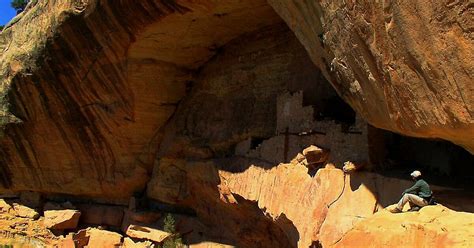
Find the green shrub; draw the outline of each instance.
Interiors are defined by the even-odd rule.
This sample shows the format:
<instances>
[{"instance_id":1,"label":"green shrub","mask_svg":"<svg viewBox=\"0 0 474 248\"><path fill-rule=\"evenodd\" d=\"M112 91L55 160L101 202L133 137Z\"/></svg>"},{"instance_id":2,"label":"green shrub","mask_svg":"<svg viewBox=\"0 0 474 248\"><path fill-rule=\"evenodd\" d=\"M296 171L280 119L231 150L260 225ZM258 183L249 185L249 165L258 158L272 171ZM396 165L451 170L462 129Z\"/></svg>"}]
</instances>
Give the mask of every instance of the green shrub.
<instances>
[{"instance_id":1,"label":"green shrub","mask_svg":"<svg viewBox=\"0 0 474 248\"><path fill-rule=\"evenodd\" d=\"M29 0L12 0L11 3L11 7L15 9L17 12L18 13L22 12L26 7L27 3L28 5Z\"/></svg>"},{"instance_id":2,"label":"green shrub","mask_svg":"<svg viewBox=\"0 0 474 248\"><path fill-rule=\"evenodd\" d=\"M175 221L172 215L168 213L164 220L164 231L165 231L172 234L169 238L167 238L163 244L162 248L180 248L184 247L184 246L181 239L179 235L176 231L175 225Z\"/></svg>"}]
</instances>

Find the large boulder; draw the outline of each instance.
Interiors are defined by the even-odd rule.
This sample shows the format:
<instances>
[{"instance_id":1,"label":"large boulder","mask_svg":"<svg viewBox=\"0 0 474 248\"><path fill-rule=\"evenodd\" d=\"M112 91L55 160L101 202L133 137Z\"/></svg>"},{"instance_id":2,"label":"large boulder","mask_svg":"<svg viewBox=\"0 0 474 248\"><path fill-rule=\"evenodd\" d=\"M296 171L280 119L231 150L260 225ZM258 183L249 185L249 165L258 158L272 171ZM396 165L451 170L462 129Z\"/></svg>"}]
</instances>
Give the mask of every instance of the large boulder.
<instances>
[{"instance_id":1,"label":"large boulder","mask_svg":"<svg viewBox=\"0 0 474 248\"><path fill-rule=\"evenodd\" d=\"M87 245L87 247L94 247L113 248L121 246L122 235L118 233L105 230L101 230L94 228L90 228L92 229L88 229L87 233L89 237L89 241Z\"/></svg>"},{"instance_id":2,"label":"large boulder","mask_svg":"<svg viewBox=\"0 0 474 248\"><path fill-rule=\"evenodd\" d=\"M73 239L76 247L82 248L83 247L97 247L110 248L121 247L122 243L122 236L118 233L110 231L97 229L98 228L88 228L81 230L75 234Z\"/></svg>"},{"instance_id":3,"label":"large boulder","mask_svg":"<svg viewBox=\"0 0 474 248\"><path fill-rule=\"evenodd\" d=\"M24 218L37 219L41 216L39 214L35 209L16 203L14 203L13 206L14 211L16 216Z\"/></svg>"},{"instance_id":4,"label":"large boulder","mask_svg":"<svg viewBox=\"0 0 474 248\"><path fill-rule=\"evenodd\" d=\"M133 241L131 238L127 237L124 240L123 244L123 248L154 248L155 246L151 241L147 241L137 242Z\"/></svg>"},{"instance_id":5,"label":"large boulder","mask_svg":"<svg viewBox=\"0 0 474 248\"><path fill-rule=\"evenodd\" d=\"M306 159L307 164L310 166L315 166L313 165L318 164L325 163L328 159L329 155L329 151L325 150L313 145L311 145L303 150L303 152L302 152Z\"/></svg>"},{"instance_id":6,"label":"large boulder","mask_svg":"<svg viewBox=\"0 0 474 248\"><path fill-rule=\"evenodd\" d=\"M47 228L56 230L75 229L78 225L81 214L80 211L76 210L64 209L66 210L50 210L44 211L44 224Z\"/></svg>"},{"instance_id":7,"label":"large boulder","mask_svg":"<svg viewBox=\"0 0 474 248\"><path fill-rule=\"evenodd\" d=\"M388 244L395 245L399 247L472 247L474 243L474 235L472 231L472 227L474 223L474 215L470 213L452 211L440 205L423 207L419 212L408 212L397 214L393 214L385 210L378 213L373 216L358 223L337 242L330 247L383 247Z\"/></svg>"},{"instance_id":8,"label":"large boulder","mask_svg":"<svg viewBox=\"0 0 474 248\"><path fill-rule=\"evenodd\" d=\"M131 237L132 238L143 239L153 241L159 243L163 242L165 239L172 235L172 234L159 229L158 227L131 224L127 227L125 232L127 236Z\"/></svg>"}]
</instances>

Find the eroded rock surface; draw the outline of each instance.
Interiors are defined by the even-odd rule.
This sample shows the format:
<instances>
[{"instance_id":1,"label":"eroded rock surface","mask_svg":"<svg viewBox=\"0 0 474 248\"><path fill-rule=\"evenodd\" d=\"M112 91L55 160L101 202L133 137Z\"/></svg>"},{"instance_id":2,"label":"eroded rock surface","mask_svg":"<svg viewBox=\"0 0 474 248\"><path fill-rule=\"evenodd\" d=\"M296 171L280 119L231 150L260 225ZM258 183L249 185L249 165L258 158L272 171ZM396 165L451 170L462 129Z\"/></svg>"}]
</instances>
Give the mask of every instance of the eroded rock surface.
<instances>
[{"instance_id":1,"label":"eroded rock surface","mask_svg":"<svg viewBox=\"0 0 474 248\"><path fill-rule=\"evenodd\" d=\"M417 137L442 138L458 144L474 154L474 142L472 138L474 131L474 84L472 84L474 72L473 60L474 42L473 30L474 26L474 10L470 0L452 1L425 0L413 2L409 1L376 1L368 2L336 0L312 1L303 2L296 0L270 0L269 2L288 24L308 51L314 61L342 97L370 123L378 127Z\"/></svg>"},{"instance_id":2,"label":"eroded rock surface","mask_svg":"<svg viewBox=\"0 0 474 248\"><path fill-rule=\"evenodd\" d=\"M456 212L439 205L437 206L428 206L423 208L418 212L413 212L397 214L392 214L387 211L383 211L366 220L359 222L355 227L345 234L345 236L332 247L346 247L350 246L361 247L379 247L394 244L401 247L472 247L474 244L474 235L472 231L474 221L474 217L473 213Z\"/></svg>"},{"instance_id":3,"label":"eroded rock surface","mask_svg":"<svg viewBox=\"0 0 474 248\"><path fill-rule=\"evenodd\" d=\"M68 198L80 201L81 225L122 230L122 234L88 227L60 239L44 229L49 224L32 209L0 202L0 212L7 215L0 223L9 229L5 236L37 236L46 244L89 246L143 245L121 234L159 242L167 235L155 224L162 215L151 209L138 209L144 205L184 211L192 221L178 221L178 228L196 248L231 244L242 247L307 247L316 243L326 246L370 242L357 237L368 230L381 234L385 231L370 223L366 229L358 224L375 219L396 227L400 219L373 214L397 199L410 182L354 169L361 164L366 171L383 162L383 133L367 124L366 119L375 126L414 136L446 139L472 150L473 115L472 60L471 22L466 17L472 16L472 6L465 1L445 2L423 1L415 4L384 1L365 3L350 1L303 2L294 0L269 0L276 12L264 0L220 1L162 0L92 1L35 1L0 34L0 120L5 128L0 139L0 193L19 193L25 203L36 207L46 198ZM471 235L464 240L457 239L473 224L470 216L449 238L438 241L462 245L471 241ZM344 161L353 161L354 168L349 176L339 169ZM355 114L338 96L338 92L360 114ZM138 195L129 206L123 215L131 195ZM374 244L384 245L387 240L379 239ZM337 91L333 90L324 78L330 81ZM433 234L426 224L428 237ZM428 240L414 240L430 245Z\"/></svg>"},{"instance_id":4,"label":"eroded rock surface","mask_svg":"<svg viewBox=\"0 0 474 248\"><path fill-rule=\"evenodd\" d=\"M14 211L16 216L24 218L35 219L39 218L39 213L34 209L20 204L14 203L13 206Z\"/></svg>"},{"instance_id":5,"label":"eroded rock surface","mask_svg":"<svg viewBox=\"0 0 474 248\"><path fill-rule=\"evenodd\" d=\"M162 242L171 235L170 233L157 229L155 229L151 227L136 225L132 225L134 224L128 226L125 233L130 237L140 239L147 239L156 242L160 243Z\"/></svg>"},{"instance_id":6,"label":"eroded rock surface","mask_svg":"<svg viewBox=\"0 0 474 248\"><path fill-rule=\"evenodd\" d=\"M88 228L86 231L86 237L88 238L87 247L120 247L122 243L122 235L118 233L105 230L102 230L94 228Z\"/></svg>"},{"instance_id":7,"label":"eroded rock surface","mask_svg":"<svg viewBox=\"0 0 474 248\"><path fill-rule=\"evenodd\" d=\"M68 1L52 4L42 1L33 1L27 10L1 33L1 48L0 71L2 87L2 119L7 125L0 145L2 153L0 164L1 185L4 189L29 190L91 196L124 200L135 191L143 188L153 167L154 155L163 135L163 126L172 115L180 101L192 85L193 75L201 66L219 52L219 48L238 36L282 21L263 0L234 2L146 0L148 1L122 1L118 3L103 1ZM34 32L30 30L33 26L37 27Z\"/></svg>"},{"instance_id":8,"label":"eroded rock surface","mask_svg":"<svg viewBox=\"0 0 474 248\"><path fill-rule=\"evenodd\" d=\"M58 230L70 229L74 229L77 227L81 213L76 210L66 209L64 210L50 210L44 211L44 223L47 228Z\"/></svg>"},{"instance_id":9,"label":"eroded rock surface","mask_svg":"<svg viewBox=\"0 0 474 248\"><path fill-rule=\"evenodd\" d=\"M315 240L325 247L335 245L361 222L372 219L373 214L382 211L386 212L383 208L398 201L402 191L411 186L414 182L384 177L374 173L362 172L346 174L341 170L331 166L318 170L314 177L308 174L308 168L302 163L294 162L269 168L263 165L258 161L233 158L222 160L203 162L195 162L161 159L159 166L161 170L148 187L155 189L148 194L154 199L193 208L204 223L212 223L226 230L234 230L226 236L238 244L245 246L253 246L257 244L262 247L284 246L282 242L293 247L309 247ZM182 172L179 183L166 180L177 170ZM459 232L464 233L474 222L466 220L466 225L459 226ZM404 218L410 218L410 214L403 213L397 220L402 225ZM278 241L278 246L261 237L269 237ZM267 225L266 235L260 236L263 225ZM427 215L436 218L437 214L427 211ZM379 228L380 235L389 230ZM463 243L472 242L468 235ZM454 199L438 199L448 203ZM436 193L441 188L432 186ZM465 213L467 217L472 218L472 213ZM167 183L177 186L171 189ZM453 227L457 228L455 222L451 222ZM272 236L279 233L284 236ZM426 239L419 242L431 242ZM227 168L234 168L230 172ZM378 228L374 222L374 229ZM383 236L379 241L383 243ZM374 234L373 239L378 239ZM253 230L247 232L247 228ZM454 214L458 214L450 210Z\"/></svg>"}]
</instances>

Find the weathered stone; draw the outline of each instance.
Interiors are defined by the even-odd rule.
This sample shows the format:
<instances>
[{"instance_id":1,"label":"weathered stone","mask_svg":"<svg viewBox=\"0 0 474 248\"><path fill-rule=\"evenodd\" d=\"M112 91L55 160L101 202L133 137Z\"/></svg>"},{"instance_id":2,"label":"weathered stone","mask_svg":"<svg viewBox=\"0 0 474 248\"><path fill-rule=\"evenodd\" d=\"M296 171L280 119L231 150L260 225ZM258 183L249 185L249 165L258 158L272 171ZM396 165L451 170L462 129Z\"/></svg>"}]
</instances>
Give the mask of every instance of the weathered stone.
<instances>
[{"instance_id":1,"label":"weathered stone","mask_svg":"<svg viewBox=\"0 0 474 248\"><path fill-rule=\"evenodd\" d=\"M148 241L139 242L135 242L130 238L129 237L125 237L123 244L123 248L154 248L155 246L152 242Z\"/></svg>"},{"instance_id":2,"label":"weathered stone","mask_svg":"<svg viewBox=\"0 0 474 248\"><path fill-rule=\"evenodd\" d=\"M145 239L160 243L162 242L171 235L170 233L166 232L155 227L144 226L142 225L138 225L130 224L126 229L126 235L133 238L144 239Z\"/></svg>"},{"instance_id":3,"label":"weathered stone","mask_svg":"<svg viewBox=\"0 0 474 248\"><path fill-rule=\"evenodd\" d=\"M393 214L387 211L383 211L379 212L373 216L360 222L343 236L341 240L335 243L333 247L381 247L390 244L395 244L400 247L471 247L474 242L474 236L472 232L472 226L474 222L474 215L470 213L456 212L448 209L440 205L423 207L419 212L410 212L398 214Z\"/></svg>"},{"instance_id":4,"label":"weathered stone","mask_svg":"<svg viewBox=\"0 0 474 248\"><path fill-rule=\"evenodd\" d=\"M315 240L320 240L325 245L330 244L342 236L352 225L360 220L359 216L367 217L373 214L378 201L374 195L376 175L368 173L344 176L343 170L332 168L319 169L314 177L308 174L307 168L301 164L281 164L270 169L258 166L258 163L249 166L239 173L234 173L223 170L215 170L218 165L211 163L186 163L174 160L173 164L180 165L179 169L186 172L186 181L189 187L193 188L193 194L176 203L192 206L203 220L212 223L220 222L220 227L229 230L240 230L252 222L253 233L229 234L229 238L232 237L247 245L253 244L254 235L259 235L259 231L263 230L265 219L272 221L274 226L265 227L275 235L280 232L278 238L272 236L279 244L287 242L289 246L307 247ZM255 208L246 209L247 201L255 203ZM211 214L207 215L209 205L215 206ZM249 222L241 222L240 218L253 219ZM241 166L247 166L252 163L242 161ZM238 171L238 163L231 167ZM211 186L217 184L218 193ZM344 214L344 219L338 219L339 214ZM256 214L264 212L263 216L257 217ZM402 191L403 186L399 186L398 192ZM396 186L401 184L394 182ZM391 201L397 201L394 197ZM237 217L243 215L248 217ZM350 208L346 207L349 203Z\"/></svg>"},{"instance_id":5,"label":"weathered stone","mask_svg":"<svg viewBox=\"0 0 474 248\"><path fill-rule=\"evenodd\" d=\"M71 202L67 201L62 203L52 202L47 202L43 205L43 209L44 211L49 210L55 210L72 209L76 209L76 208Z\"/></svg>"},{"instance_id":6,"label":"weathered stone","mask_svg":"<svg viewBox=\"0 0 474 248\"><path fill-rule=\"evenodd\" d=\"M127 213L129 218L131 222L135 222L147 224L151 224L156 222L161 216L161 213L152 211L144 211L132 212L128 211Z\"/></svg>"},{"instance_id":7,"label":"weathered stone","mask_svg":"<svg viewBox=\"0 0 474 248\"><path fill-rule=\"evenodd\" d=\"M290 34L278 16L264 0L226 1L170 1L149 0L99 4L100 1L78 1L51 4L41 1L33 1L30 8L26 10L0 34L0 61L1 95L10 97L2 99L0 113L4 127L9 122L0 143L0 148L5 154L0 157L1 188L16 190L27 189L50 193L99 197L126 200L136 191L145 187L151 173L156 153L164 136L164 126L170 119L192 84L195 72L217 54L223 46L241 35L261 30L274 25L284 28ZM200 158L213 156L211 149L196 149L190 145L188 153ZM111 11L110 8L126 10L130 11Z\"/></svg>"},{"instance_id":8,"label":"weathered stone","mask_svg":"<svg viewBox=\"0 0 474 248\"><path fill-rule=\"evenodd\" d=\"M346 173L351 173L356 171L359 170L364 167L364 164L360 163L355 163L350 161L346 161L345 163L344 161L343 171Z\"/></svg>"},{"instance_id":9,"label":"weathered stone","mask_svg":"<svg viewBox=\"0 0 474 248\"><path fill-rule=\"evenodd\" d=\"M130 197L128 204L128 210L131 211L136 211L137 209L137 203L138 205L137 198L135 197Z\"/></svg>"},{"instance_id":10,"label":"weathered stone","mask_svg":"<svg viewBox=\"0 0 474 248\"><path fill-rule=\"evenodd\" d=\"M306 159L304 155L300 153L298 153L295 158L291 161L292 164L303 163L304 160Z\"/></svg>"},{"instance_id":11,"label":"weathered stone","mask_svg":"<svg viewBox=\"0 0 474 248\"><path fill-rule=\"evenodd\" d=\"M329 169L335 169L336 167L333 163L329 163L327 164L326 164L324 168Z\"/></svg>"},{"instance_id":12,"label":"weathered stone","mask_svg":"<svg viewBox=\"0 0 474 248\"><path fill-rule=\"evenodd\" d=\"M287 132L292 133L301 133L310 130L314 125L314 110L313 106L303 106L303 93L304 92L300 91L295 93L286 93L278 96L277 101L277 110L278 116L276 129L278 133L283 133Z\"/></svg>"},{"instance_id":13,"label":"weathered stone","mask_svg":"<svg viewBox=\"0 0 474 248\"><path fill-rule=\"evenodd\" d=\"M0 213L9 213L12 208L11 204L10 204L3 199L0 199Z\"/></svg>"},{"instance_id":14,"label":"weathered stone","mask_svg":"<svg viewBox=\"0 0 474 248\"><path fill-rule=\"evenodd\" d=\"M191 212L210 226L216 226L210 237L225 237L239 247L307 247L316 240L324 246L334 245L362 219L367 219L385 203L397 200L405 182L364 172L347 175L330 165L314 173L303 166L318 163L369 160L369 129L361 116L376 126L412 136L445 138L473 150L472 85L472 37L471 4L464 0L451 3L423 0L417 3L333 1L268 0L298 36L299 42L265 0L219 1L124 0L120 1L34 1L0 33L0 118L1 122L0 155L0 192L37 191L49 196L57 194L126 204L130 196L147 188L147 196ZM96 206L83 209L85 224L118 227L122 221L123 207ZM324 80L321 73L331 82L339 93L360 115L337 116L342 108L331 103L338 96ZM310 143L331 150L331 156L326 158L316 151L299 156L290 164L284 164ZM33 237L28 218L10 228ZM137 215L130 221L151 222L156 216ZM307 50L320 70L315 67L306 55ZM141 209L132 203L129 210Z\"/></svg>"},{"instance_id":15,"label":"weathered stone","mask_svg":"<svg viewBox=\"0 0 474 248\"><path fill-rule=\"evenodd\" d=\"M208 242L202 242L195 244L193 244L189 245L189 248L231 248L235 246L220 243L207 241Z\"/></svg>"},{"instance_id":16,"label":"weathered stone","mask_svg":"<svg viewBox=\"0 0 474 248\"><path fill-rule=\"evenodd\" d=\"M73 238L75 246L81 248L87 246L88 242L89 242L88 229L82 229L80 230L74 234L73 233Z\"/></svg>"},{"instance_id":17,"label":"weathered stone","mask_svg":"<svg viewBox=\"0 0 474 248\"><path fill-rule=\"evenodd\" d=\"M154 171L152 178L148 185L147 190L147 195L151 196L155 196L159 197L160 201L168 203L175 203L180 200L184 199L187 190L185 182L186 172L181 169L183 161L167 160L161 160L157 162L157 170Z\"/></svg>"},{"instance_id":18,"label":"weathered stone","mask_svg":"<svg viewBox=\"0 0 474 248\"><path fill-rule=\"evenodd\" d=\"M41 194L37 192L28 191L24 191L20 193L20 202L24 205L33 208L37 208L41 206L42 204L42 198Z\"/></svg>"},{"instance_id":19,"label":"weathered stone","mask_svg":"<svg viewBox=\"0 0 474 248\"><path fill-rule=\"evenodd\" d=\"M288 242L288 246L307 247L315 241L319 242L324 246L329 246L341 238L355 225L361 221L369 218L383 207L398 201L402 191L412 185L412 181L384 177L380 175L363 171L352 174L347 174L330 164L316 172L312 177L305 166L299 163L287 164L280 164L271 168L260 166L258 162L245 160L235 164L235 157L230 159L208 162L162 161L176 165L181 170L185 172L187 186L193 189L192 194L174 203L181 205L192 207L203 221L209 223L219 223L220 228L228 230L243 230L249 222L241 222L242 218L251 219L253 234L258 235L264 218L268 218L275 226L267 227L269 231L276 226L282 233L277 237L271 236L280 243ZM229 233L227 238L238 240L248 245L252 244L254 236L247 233L241 233L235 236ZM220 170L220 164L228 164L234 161L232 165L233 171ZM247 201L254 202L258 209L245 209ZM265 214L259 218L253 215L252 211L261 212ZM207 215L209 206L214 206L211 214ZM218 192L214 188L217 183ZM159 200L159 195L154 196Z\"/></svg>"},{"instance_id":20,"label":"weathered stone","mask_svg":"<svg viewBox=\"0 0 474 248\"><path fill-rule=\"evenodd\" d=\"M471 30L473 26L472 11L463 11L470 8L470 0L453 3L426 0L414 2L408 1L401 2L385 1L366 2L337 0L309 1L303 3L297 0L270 0L269 2L295 33L316 64L342 97L370 123L374 126L417 137L442 138L463 146L474 154L474 142L471 135L464 135L474 133L474 86L472 82L473 69L472 62L474 44Z\"/></svg>"},{"instance_id":21,"label":"weathered stone","mask_svg":"<svg viewBox=\"0 0 474 248\"><path fill-rule=\"evenodd\" d=\"M57 244L56 247L61 248L76 248L76 246L74 240L74 235L72 234L70 234L66 236L65 237L60 239Z\"/></svg>"},{"instance_id":22,"label":"weathered stone","mask_svg":"<svg viewBox=\"0 0 474 248\"><path fill-rule=\"evenodd\" d=\"M79 231L75 234L73 238L75 246L80 248L85 247L89 247L91 248L96 247L113 248L117 247L121 247L122 243L122 236L118 233L105 230L101 230L96 228L86 228L88 229L83 229Z\"/></svg>"},{"instance_id":23,"label":"weathered stone","mask_svg":"<svg viewBox=\"0 0 474 248\"><path fill-rule=\"evenodd\" d=\"M111 248L120 247L122 244L121 239L122 241L122 237L123 236L118 233L104 230L100 230L95 228L88 228L86 234L89 238L88 242L86 247L90 247L91 248L96 247Z\"/></svg>"},{"instance_id":24,"label":"weathered stone","mask_svg":"<svg viewBox=\"0 0 474 248\"><path fill-rule=\"evenodd\" d=\"M14 203L13 206L15 213L16 216L26 218L34 219L38 219L40 215L39 214L36 210L16 203Z\"/></svg>"},{"instance_id":25,"label":"weathered stone","mask_svg":"<svg viewBox=\"0 0 474 248\"><path fill-rule=\"evenodd\" d=\"M316 146L312 145L303 150L303 154L305 157L308 164L308 165L312 165L320 163L325 163L327 160L329 156L329 152L322 149Z\"/></svg>"},{"instance_id":26,"label":"weathered stone","mask_svg":"<svg viewBox=\"0 0 474 248\"><path fill-rule=\"evenodd\" d=\"M125 208L117 206L111 206L95 204L77 204L77 208L81 213L81 222L88 224L97 225L105 225L109 226L120 227L122 223Z\"/></svg>"},{"instance_id":27,"label":"weathered stone","mask_svg":"<svg viewBox=\"0 0 474 248\"><path fill-rule=\"evenodd\" d=\"M59 230L70 229L74 229L77 227L81 213L77 210L46 210L48 211L44 211L44 223L47 228L52 229Z\"/></svg>"}]
</instances>

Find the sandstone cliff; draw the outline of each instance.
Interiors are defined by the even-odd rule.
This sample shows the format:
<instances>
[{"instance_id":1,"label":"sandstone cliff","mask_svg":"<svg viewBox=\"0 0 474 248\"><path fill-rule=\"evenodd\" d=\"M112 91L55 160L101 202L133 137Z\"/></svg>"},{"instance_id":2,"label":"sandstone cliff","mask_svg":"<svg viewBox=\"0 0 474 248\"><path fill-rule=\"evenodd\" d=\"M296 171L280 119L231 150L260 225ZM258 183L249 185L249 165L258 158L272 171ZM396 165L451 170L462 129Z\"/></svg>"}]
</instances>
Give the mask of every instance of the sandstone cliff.
<instances>
[{"instance_id":1,"label":"sandstone cliff","mask_svg":"<svg viewBox=\"0 0 474 248\"><path fill-rule=\"evenodd\" d=\"M428 206L415 213L406 213L399 215L394 215L385 211L378 213L371 218L360 222L341 239L334 247L346 247L350 246L367 247L379 247L394 244L405 247L471 247L474 243L471 239L474 237L472 232L467 230L472 229L473 215L468 213L458 213L441 206Z\"/></svg>"},{"instance_id":2,"label":"sandstone cliff","mask_svg":"<svg viewBox=\"0 0 474 248\"><path fill-rule=\"evenodd\" d=\"M118 4L105 1L64 1L52 4L45 1L32 1L21 17L1 33L2 46L1 65L4 122L21 121L6 126L2 140L1 173L2 188L21 190L33 189L39 191L112 198L128 198L135 190L145 187L155 154L163 134L163 127L192 83L193 73L216 53L221 46L241 34L280 22L279 18L264 1L250 1L235 3L151 1L122 1ZM216 29L207 28L211 23Z\"/></svg>"},{"instance_id":3,"label":"sandstone cliff","mask_svg":"<svg viewBox=\"0 0 474 248\"><path fill-rule=\"evenodd\" d=\"M29 191L38 192L37 198L56 201L71 200L77 202L83 225L101 225L122 233L73 229L75 235L103 244L134 242L121 237L143 229L159 233L154 216L133 211L176 212L186 216L183 226L186 242L193 244L210 241L243 247L296 247L368 244L370 239L359 239L362 233L369 231L375 235L386 230L376 225L385 222L397 228L402 218L376 213L397 199L410 182L381 175L387 169L405 171L411 166L393 156L386 147L403 144L389 140L393 137L404 138L369 125L416 137L442 138L463 146L472 153L474 128L472 74L472 4L466 1L404 3L393 1L370 2L338 1L303 2L288 0L200 1L184 0L65 1L34 1L0 33L0 116L2 124L0 143L0 194L25 197ZM463 234L472 224L472 214L461 214L437 208L420 213L408 228L420 225L426 228L427 237L441 235L440 242L470 246L473 237ZM438 155L445 171L474 168L472 156L447 149ZM444 215L466 217L464 224L446 236L423 219L437 215L438 210ZM339 169L346 160L375 172L345 174ZM317 145L321 156L316 163L301 153L309 145ZM468 196L461 197L459 205L448 195L451 204L462 210L473 211ZM21 235L43 224L22 220ZM148 225L128 230L134 217ZM432 244L426 239L414 239L406 244ZM57 242L59 238L43 230L40 235ZM389 240L378 239L375 245L397 242L395 237ZM425 161L426 170L441 170ZM90 207L90 202L107 204ZM104 241L99 233L111 238Z\"/></svg>"},{"instance_id":4,"label":"sandstone cliff","mask_svg":"<svg viewBox=\"0 0 474 248\"><path fill-rule=\"evenodd\" d=\"M319 170L314 177L308 174L304 164L295 160L287 164L282 164L270 169L262 168L258 162L232 159L202 162L191 162L163 159L160 163L160 169L149 186L155 190L149 194L154 198L183 207L193 208L200 220L213 225L203 225L193 217L178 217L184 241L192 247L221 247L225 244L240 247L378 247L382 246L433 247L471 247L474 241L471 230L474 223L474 214L453 211L441 205L424 207L419 212L389 213L384 207L398 199L398 192L410 185L408 181L395 180L372 173L363 172L344 175L343 171L330 166ZM123 225L127 230L123 235L113 232L94 229L71 229L63 236L55 236L47 227L48 215L31 217L24 214L35 210L0 200L0 241L25 243L35 247L48 246L71 247L68 243L84 244L90 246L111 247L139 240L146 240L149 246L161 242L160 235L167 234L160 229L158 217L153 218L149 215L135 213L134 217L123 218ZM230 163L235 170L242 165L253 164L242 173L229 172ZM98 211L80 207L83 214L88 215ZM105 214L111 207L105 206L96 206ZM120 220L115 213L112 220ZM91 218L96 221L102 216L96 216ZM147 247L143 241L140 247Z\"/></svg>"},{"instance_id":5,"label":"sandstone cliff","mask_svg":"<svg viewBox=\"0 0 474 248\"><path fill-rule=\"evenodd\" d=\"M269 2L288 24L305 47L314 61L341 96L369 122L377 127L413 136L431 138L442 138L462 146L474 154L474 85L472 84L474 72L473 62L474 52L473 20L474 12L471 0L449 1L426 0L420 1L359 1L329 0L325 1L271 0Z\"/></svg>"}]
</instances>

